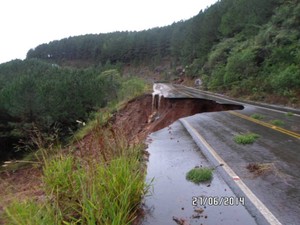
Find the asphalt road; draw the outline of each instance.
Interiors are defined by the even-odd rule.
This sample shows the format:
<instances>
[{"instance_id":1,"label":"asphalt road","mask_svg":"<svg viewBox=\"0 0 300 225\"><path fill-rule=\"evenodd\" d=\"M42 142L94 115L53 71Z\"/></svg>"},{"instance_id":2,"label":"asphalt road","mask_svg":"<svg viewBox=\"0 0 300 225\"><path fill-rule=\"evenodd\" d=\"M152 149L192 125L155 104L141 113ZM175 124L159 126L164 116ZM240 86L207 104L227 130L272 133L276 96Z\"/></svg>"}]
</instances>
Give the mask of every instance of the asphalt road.
<instances>
[{"instance_id":1,"label":"asphalt road","mask_svg":"<svg viewBox=\"0 0 300 225\"><path fill-rule=\"evenodd\" d=\"M201 224L210 225L253 225L257 224L254 217L248 213L247 209L242 205L247 204L245 197L236 196L217 170L214 171L212 181L204 183L198 185L186 180L186 173L194 167L203 167L214 168L212 164L202 153L182 124L178 120L170 126L153 133L148 138L148 144L149 160L147 168L147 182L151 184L150 193L145 199L145 218L141 225L176 225L175 219L182 220L184 225L197 225ZM221 195L224 198L222 203ZM201 214L196 212L200 210ZM231 202L224 202L227 200Z\"/></svg>"},{"instance_id":2,"label":"asphalt road","mask_svg":"<svg viewBox=\"0 0 300 225\"><path fill-rule=\"evenodd\" d=\"M208 93L178 85L158 84L155 88L156 93L160 93L166 97L186 97L210 99L220 103L240 104L244 106L244 110L236 111L205 113L198 114L184 119L193 129L210 147L233 171L257 199L281 224L300 224L300 174L299 170L300 162L300 117L297 110L266 105L245 103ZM253 144L245 145L238 144L233 140L235 135L248 133L251 132L259 135L259 137ZM254 164L264 166L260 174L251 173L246 167L250 164ZM253 114L260 114L263 118L259 120L252 118ZM280 120L281 125L274 125L274 120ZM253 213L255 210L247 209ZM230 180L226 182L230 185ZM235 192L234 184L232 188ZM259 208L258 211L263 210Z\"/></svg>"}]
</instances>

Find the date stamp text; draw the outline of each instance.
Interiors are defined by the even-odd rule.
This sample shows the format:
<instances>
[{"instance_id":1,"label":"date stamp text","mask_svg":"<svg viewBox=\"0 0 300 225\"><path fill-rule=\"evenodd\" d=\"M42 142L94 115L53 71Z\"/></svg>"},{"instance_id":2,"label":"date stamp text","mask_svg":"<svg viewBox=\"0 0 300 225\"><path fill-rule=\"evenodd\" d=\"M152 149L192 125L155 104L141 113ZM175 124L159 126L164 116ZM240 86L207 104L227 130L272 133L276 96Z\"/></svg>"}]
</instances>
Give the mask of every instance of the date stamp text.
<instances>
[{"instance_id":1,"label":"date stamp text","mask_svg":"<svg viewBox=\"0 0 300 225\"><path fill-rule=\"evenodd\" d=\"M195 206L232 206L245 205L245 197L226 196L196 196L192 197L192 205Z\"/></svg>"}]
</instances>

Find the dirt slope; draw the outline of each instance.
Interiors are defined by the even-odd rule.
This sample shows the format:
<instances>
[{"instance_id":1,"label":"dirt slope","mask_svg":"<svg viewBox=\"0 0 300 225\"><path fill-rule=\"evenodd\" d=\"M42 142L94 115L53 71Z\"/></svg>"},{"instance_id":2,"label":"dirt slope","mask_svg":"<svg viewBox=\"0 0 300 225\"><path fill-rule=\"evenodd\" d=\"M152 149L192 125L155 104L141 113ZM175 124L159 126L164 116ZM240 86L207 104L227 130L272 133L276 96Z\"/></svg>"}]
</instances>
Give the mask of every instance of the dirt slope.
<instances>
[{"instance_id":1,"label":"dirt slope","mask_svg":"<svg viewBox=\"0 0 300 225\"><path fill-rule=\"evenodd\" d=\"M204 112L211 112L229 110L240 109L244 106L218 104L211 100L199 99L190 99L182 98L172 99L162 98L159 100L158 96L155 97L153 102L153 96L150 94L146 94L138 97L130 101L119 111L115 113L109 123L112 127L112 129L120 131L124 134L131 143L141 142L145 140L148 134L163 128L169 125L180 118ZM0 173L0 215L3 207L15 197L18 199L31 198L36 199L43 198L42 183L41 179L42 173L41 167L29 167L16 171L4 172ZM92 139L93 135L92 133L81 140L78 148L84 149L84 154L95 154L98 149L91 146L94 146L91 140L100 141Z\"/></svg>"},{"instance_id":2,"label":"dirt slope","mask_svg":"<svg viewBox=\"0 0 300 225\"><path fill-rule=\"evenodd\" d=\"M158 96L155 97L153 103L153 98L151 94L147 94L136 98L132 100L122 109L114 115L112 122L114 126L122 129L130 141L144 140L149 133L159 130L171 124L180 118L194 115L198 113L209 112L243 109L244 106L224 104L219 104L213 101L204 99L176 98L169 99L162 97L160 101Z\"/></svg>"}]
</instances>

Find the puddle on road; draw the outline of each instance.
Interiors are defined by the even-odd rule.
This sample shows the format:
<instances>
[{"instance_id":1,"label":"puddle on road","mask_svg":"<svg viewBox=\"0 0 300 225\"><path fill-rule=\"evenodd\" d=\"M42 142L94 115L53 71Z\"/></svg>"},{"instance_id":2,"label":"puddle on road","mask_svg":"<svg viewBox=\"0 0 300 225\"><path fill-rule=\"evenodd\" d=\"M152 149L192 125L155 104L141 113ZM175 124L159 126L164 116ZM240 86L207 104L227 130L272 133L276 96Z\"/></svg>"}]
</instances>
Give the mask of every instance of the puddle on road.
<instances>
[{"instance_id":1,"label":"puddle on road","mask_svg":"<svg viewBox=\"0 0 300 225\"><path fill-rule=\"evenodd\" d=\"M186 180L185 176L188 171L196 166L210 167L211 166L182 126L180 122L175 122L170 126L151 134L148 139L150 142L147 150L150 154L147 171L147 179L148 183L154 177L151 191L151 195L145 198L145 217L141 225L174 225L178 224L173 220L173 217L186 221L186 224L201 224L210 225L221 224L241 225L239 224L249 225L256 224L253 219L241 204L235 203L235 206L208 206L205 207L198 202L196 208L192 203L194 195L203 199L210 196L226 196L235 199L236 197L226 183L221 178L217 171L214 171L213 180L209 183L202 184L198 185ZM205 209L201 214L195 212L194 209Z\"/></svg>"},{"instance_id":2,"label":"puddle on road","mask_svg":"<svg viewBox=\"0 0 300 225\"><path fill-rule=\"evenodd\" d=\"M146 215L142 225L177 225L173 218L184 219L190 224L204 224L208 225L223 224L241 224L250 225L255 224L253 220L243 206L207 206L201 214L199 218L193 218L197 214L193 211L198 208L204 208L204 206L194 207L192 204L193 196L234 196L230 189L216 172L210 185L197 185L186 180L185 176L188 171L196 166L209 166L207 161L193 141L182 126L180 122L173 122L181 118L193 115L198 113L222 111L229 110L240 110L244 108L242 105L226 104L220 104L212 100L192 98L165 98L166 95L161 93L160 87L154 95L144 95L132 100L120 111L114 117L115 122L114 126L121 128L129 138L141 140L152 132L154 132L148 137L154 140L149 145L148 152L150 153L147 171L147 180L149 181L154 177L155 179L153 184L152 195L145 199ZM172 128L169 127L172 123Z\"/></svg>"}]
</instances>

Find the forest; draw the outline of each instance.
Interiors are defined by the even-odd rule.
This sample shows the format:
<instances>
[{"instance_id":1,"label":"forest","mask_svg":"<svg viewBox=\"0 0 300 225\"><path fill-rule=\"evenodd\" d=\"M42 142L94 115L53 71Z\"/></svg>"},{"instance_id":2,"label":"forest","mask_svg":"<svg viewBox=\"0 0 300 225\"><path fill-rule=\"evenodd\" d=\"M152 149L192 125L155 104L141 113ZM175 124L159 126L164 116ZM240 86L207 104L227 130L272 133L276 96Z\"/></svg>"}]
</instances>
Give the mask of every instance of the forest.
<instances>
[{"instance_id":1,"label":"forest","mask_svg":"<svg viewBox=\"0 0 300 225\"><path fill-rule=\"evenodd\" d=\"M174 70L178 65L186 69L185 76L192 79L201 78L203 82L203 89L237 97L243 97L250 100L282 103L292 106L299 106L300 86L300 3L296 0L221 0L189 20L177 22L165 27L159 27L137 32L133 31L128 31L100 34L89 34L62 39L43 44L29 50L25 60L16 60L0 65L0 123L1 155L7 158L12 153L8 150L21 141L26 142L26 137L37 129L43 133L47 134L45 138L50 140L57 135L65 137L69 135L77 129L79 125L76 120L86 121L96 110L121 97L124 93L137 88L143 89L142 80L136 77L126 77L122 75L122 68L126 66L151 65L159 65L162 59L167 59Z\"/></svg>"},{"instance_id":2,"label":"forest","mask_svg":"<svg viewBox=\"0 0 300 225\"><path fill-rule=\"evenodd\" d=\"M28 51L27 58L36 58L61 65L71 65L77 62L86 66L104 65L108 63L116 64L117 63L134 65L144 62L155 64L163 58L168 58L173 67L181 65L187 68L187 75L193 78L200 77L204 82L204 88L211 91L216 91L235 96L247 96L253 100L264 101L282 101L290 105L298 104L300 81L300 70L299 66L300 50L299 40L300 34L300 3L295 0L286 1L280 0L221 0L189 20L181 21L165 27L155 28L138 32L119 32L71 37L41 45Z\"/></svg>"},{"instance_id":3,"label":"forest","mask_svg":"<svg viewBox=\"0 0 300 225\"><path fill-rule=\"evenodd\" d=\"M37 148L36 144L32 138L39 138L43 146L38 146L45 148L57 141L63 142L75 132L84 122L93 117L94 112L110 103L111 104L115 101L124 99L128 96L133 96L143 91L144 87L144 81L136 77L130 77L122 78L118 69L114 66L105 66L101 68L94 69L90 68L82 69L64 68L55 64L51 64L35 59L22 60L16 60L0 65L0 88L1 92L0 99L0 155L3 159L15 155L15 150L21 153Z\"/></svg>"}]
</instances>

